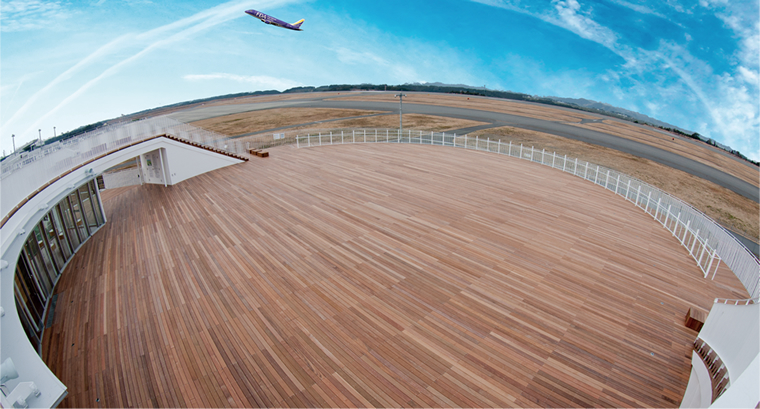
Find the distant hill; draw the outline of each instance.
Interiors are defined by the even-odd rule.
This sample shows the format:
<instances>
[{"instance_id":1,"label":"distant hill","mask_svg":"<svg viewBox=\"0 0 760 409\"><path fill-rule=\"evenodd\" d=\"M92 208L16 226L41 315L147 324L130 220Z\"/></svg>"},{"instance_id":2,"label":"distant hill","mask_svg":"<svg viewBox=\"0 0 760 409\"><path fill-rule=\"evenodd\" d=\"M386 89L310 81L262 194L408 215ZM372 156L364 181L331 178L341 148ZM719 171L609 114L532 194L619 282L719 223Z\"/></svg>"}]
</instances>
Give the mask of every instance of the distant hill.
<instances>
[{"instance_id":1,"label":"distant hill","mask_svg":"<svg viewBox=\"0 0 760 409\"><path fill-rule=\"evenodd\" d=\"M637 121L663 128L667 128L676 129L686 134L692 134L693 132L678 127L637 112L614 106L606 103L580 98L567 98L552 96L548 97L549 98L561 102L586 108L594 109L606 112L612 112L629 117L630 118Z\"/></svg>"}]
</instances>

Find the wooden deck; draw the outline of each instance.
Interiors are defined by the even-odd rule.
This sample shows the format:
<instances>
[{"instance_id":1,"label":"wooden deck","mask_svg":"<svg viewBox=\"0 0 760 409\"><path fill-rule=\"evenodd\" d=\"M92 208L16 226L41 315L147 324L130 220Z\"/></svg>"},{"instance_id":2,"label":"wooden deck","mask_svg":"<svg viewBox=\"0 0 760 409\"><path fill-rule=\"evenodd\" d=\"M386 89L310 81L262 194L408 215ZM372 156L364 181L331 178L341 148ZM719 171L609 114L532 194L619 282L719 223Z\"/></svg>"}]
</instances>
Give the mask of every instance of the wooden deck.
<instances>
[{"instance_id":1,"label":"wooden deck","mask_svg":"<svg viewBox=\"0 0 760 409\"><path fill-rule=\"evenodd\" d=\"M686 250L651 217L613 193L570 175L522 160L486 153L439 147L381 144L294 149L291 145L270 150L272 156L208 173L174 186L139 186L102 192L109 222L76 254L57 287L58 298L53 325L44 334L43 359L70 390L63 407L220 407L224 406L313 407L537 407L678 407L689 377L691 348L696 333L684 326L684 316L693 304L708 310L714 297L747 298L746 292L731 272L722 266L717 281L705 280Z\"/></svg>"}]
</instances>

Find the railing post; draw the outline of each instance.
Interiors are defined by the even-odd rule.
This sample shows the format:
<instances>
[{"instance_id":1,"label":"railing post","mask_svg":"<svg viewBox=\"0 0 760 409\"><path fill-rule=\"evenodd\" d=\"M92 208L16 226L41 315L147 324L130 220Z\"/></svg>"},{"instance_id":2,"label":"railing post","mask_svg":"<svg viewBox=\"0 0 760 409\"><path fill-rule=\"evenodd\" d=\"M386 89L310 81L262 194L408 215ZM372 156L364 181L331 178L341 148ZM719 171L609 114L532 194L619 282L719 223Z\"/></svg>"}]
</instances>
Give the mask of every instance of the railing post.
<instances>
[{"instance_id":1,"label":"railing post","mask_svg":"<svg viewBox=\"0 0 760 409\"><path fill-rule=\"evenodd\" d=\"M717 251L713 251L710 257L710 261L708 264L707 269L706 267L704 278L707 278L711 269L711 267L715 259L715 252ZM716 273L717 271L717 265L716 267ZM714 280L714 276L713 274L713 278Z\"/></svg>"},{"instance_id":2,"label":"railing post","mask_svg":"<svg viewBox=\"0 0 760 409\"><path fill-rule=\"evenodd\" d=\"M651 201L651 189L650 191L647 198L647 204L645 210L646 213L648 213L648 207Z\"/></svg>"},{"instance_id":3,"label":"railing post","mask_svg":"<svg viewBox=\"0 0 760 409\"><path fill-rule=\"evenodd\" d=\"M578 158L576 158L575 161L573 174L576 175L577 175L578 163Z\"/></svg>"},{"instance_id":4,"label":"railing post","mask_svg":"<svg viewBox=\"0 0 760 409\"><path fill-rule=\"evenodd\" d=\"M679 214L678 212L676 220L672 233L674 237L677 237L677 232L678 226L680 222L680 216L681 212L679 210Z\"/></svg>"},{"instance_id":5,"label":"railing post","mask_svg":"<svg viewBox=\"0 0 760 409\"><path fill-rule=\"evenodd\" d=\"M619 173L617 177L615 193L618 194L619 188L620 179L620 175Z\"/></svg>"},{"instance_id":6,"label":"railing post","mask_svg":"<svg viewBox=\"0 0 760 409\"><path fill-rule=\"evenodd\" d=\"M660 206L661 200L661 196L658 200L656 211L654 218L657 220L658 218L658 214Z\"/></svg>"},{"instance_id":7,"label":"railing post","mask_svg":"<svg viewBox=\"0 0 760 409\"><path fill-rule=\"evenodd\" d=\"M519 158L522 159L523 157L523 144L521 143L520 145Z\"/></svg>"},{"instance_id":8,"label":"railing post","mask_svg":"<svg viewBox=\"0 0 760 409\"><path fill-rule=\"evenodd\" d=\"M545 149L542 149L541 162L541 164L544 164Z\"/></svg>"},{"instance_id":9,"label":"railing post","mask_svg":"<svg viewBox=\"0 0 760 409\"><path fill-rule=\"evenodd\" d=\"M700 252L699 258L697 260L698 265L701 267L701 263L705 250L707 246L707 242L703 243L700 241L701 246L702 248Z\"/></svg>"},{"instance_id":10,"label":"railing post","mask_svg":"<svg viewBox=\"0 0 760 409\"><path fill-rule=\"evenodd\" d=\"M553 152L552 155L552 168L556 167L555 166L556 152Z\"/></svg>"},{"instance_id":11,"label":"railing post","mask_svg":"<svg viewBox=\"0 0 760 409\"><path fill-rule=\"evenodd\" d=\"M490 152L490 137L488 137L487 140L487 151Z\"/></svg>"},{"instance_id":12,"label":"railing post","mask_svg":"<svg viewBox=\"0 0 760 409\"><path fill-rule=\"evenodd\" d=\"M344 142L344 132L345 131L341 130L341 144L345 143Z\"/></svg>"},{"instance_id":13,"label":"railing post","mask_svg":"<svg viewBox=\"0 0 760 409\"><path fill-rule=\"evenodd\" d=\"M693 251L694 253L694 248L698 240L699 232L700 231L698 228L695 234L693 234L694 240L691 247L690 252L691 255L694 256Z\"/></svg>"},{"instance_id":14,"label":"railing post","mask_svg":"<svg viewBox=\"0 0 760 409\"><path fill-rule=\"evenodd\" d=\"M625 199L626 197L626 200L631 200L628 197L628 195L630 191L631 180L629 177L629 180L627 184Z\"/></svg>"},{"instance_id":15,"label":"railing post","mask_svg":"<svg viewBox=\"0 0 760 409\"><path fill-rule=\"evenodd\" d=\"M639 204L639 199L641 187L641 185L639 185L638 188L636 198L635 204L640 207Z\"/></svg>"},{"instance_id":16,"label":"railing post","mask_svg":"<svg viewBox=\"0 0 760 409\"><path fill-rule=\"evenodd\" d=\"M363 129L364 139L364 143L366 143L366 129Z\"/></svg>"},{"instance_id":17,"label":"railing post","mask_svg":"<svg viewBox=\"0 0 760 409\"><path fill-rule=\"evenodd\" d=\"M510 139L509 144L508 150L508 155L511 156L511 149L512 143Z\"/></svg>"},{"instance_id":18,"label":"railing post","mask_svg":"<svg viewBox=\"0 0 760 409\"><path fill-rule=\"evenodd\" d=\"M531 150L530 161L532 162L534 161L535 151L533 146L531 146Z\"/></svg>"},{"instance_id":19,"label":"railing post","mask_svg":"<svg viewBox=\"0 0 760 409\"><path fill-rule=\"evenodd\" d=\"M597 165L595 173L595 177L594 182L596 184L598 184L598 177L599 169L599 165Z\"/></svg>"},{"instance_id":20,"label":"railing post","mask_svg":"<svg viewBox=\"0 0 760 409\"><path fill-rule=\"evenodd\" d=\"M567 155L565 154L563 158L563 166L562 171L565 172L566 170L566 163Z\"/></svg>"},{"instance_id":21,"label":"railing post","mask_svg":"<svg viewBox=\"0 0 760 409\"><path fill-rule=\"evenodd\" d=\"M610 170L608 169L607 175L605 181L605 188L609 190L609 184Z\"/></svg>"},{"instance_id":22,"label":"railing post","mask_svg":"<svg viewBox=\"0 0 760 409\"><path fill-rule=\"evenodd\" d=\"M499 153L501 153L501 147L500 149L501 144L501 140L499 138L497 145L498 154Z\"/></svg>"},{"instance_id":23,"label":"railing post","mask_svg":"<svg viewBox=\"0 0 760 409\"><path fill-rule=\"evenodd\" d=\"M479 144L479 135L476 135L476 145L475 150L478 150Z\"/></svg>"},{"instance_id":24,"label":"railing post","mask_svg":"<svg viewBox=\"0 0 760 409\"><path fill-rule=\"evenodd\" d=\"M687 235L689 232L689 228L691 220L687 220L687 222L685 226L685 228L682 239L680 239L682 245L687 246L685 245L686 241Z\"/></svg>"},{"instance_id":25,"label":"railing post","mask_svg":"<svg viewBox=\"0 0 760 409\"><path fill-rule=\"evenodd\" d=\"M334 144L333 143L333 133L334 132L330 131L330 145Z\"/></svg>"},{"instance_id":26,"label":"railing post","mask_svg":"<svg viewBox=\"0 0 760 409\"><path fill-rule=\"evenodd\" d=\"M323 145L322 144L321 138L322 138L321 132L319 132L319 146Z\"/></svg>"},{"instance_id":27,"label":"railing post","mask_svg":"<svg viewBox=\"0 0 760 409\"><path fill-rule=\"evenodd\" d=\"M352 143L355 143L355 130L352 130Z\"/></svg>"},{"instance_id":28,"label":"railing post","mask_svg":"<svg viewBox=\"0 0 760 409\"><path fill-rule=\"evenodd\" d=\"M298 135L296 136L297 148L300 148L299 139L298 140Z\"/></svg>"},{"instance_id":29,"label":"railing post","mask_svg":"<svg viewBox=\"0 0 760 409\"><path fill-rule=\"evenodd\" d=\"M671 213L671 209L672 205L670 203L667 210L666 218L662 225L664 225L666 229L670 230L667 225L668 220Z\"/></svg>"}]
</instances>

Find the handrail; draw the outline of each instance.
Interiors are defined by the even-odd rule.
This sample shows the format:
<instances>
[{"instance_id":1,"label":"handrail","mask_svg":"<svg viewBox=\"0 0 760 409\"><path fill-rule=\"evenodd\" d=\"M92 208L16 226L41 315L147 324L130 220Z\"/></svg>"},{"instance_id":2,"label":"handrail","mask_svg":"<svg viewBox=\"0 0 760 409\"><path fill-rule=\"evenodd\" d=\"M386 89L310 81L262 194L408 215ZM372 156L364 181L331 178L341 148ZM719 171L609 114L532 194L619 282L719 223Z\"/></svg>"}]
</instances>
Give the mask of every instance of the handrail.
<instances>
[{"instance_id":1,"label":"handrail","mask_svg":"<svg viewBox=\"0 0 760 409\"><path fill-rule=\"evenodd\" d=\"M737 305L748 305L760 303L760 298L738 299L733 299L715 298L714 303Z\"/></svg>"},{"instance_id":2,"label":"handrail","mask_svg":"<svg viewBox=\"0 0 760 409\"><path fill-rule=\"evenodd\" d=\"M713 402L729 388L731 382L728 369L714 349L712 349L702 338L697 338L693 344L693 348L707 368L710 376L711 382L712 397L711 401Z\"/></svg>"},{"instance_id":3,"label":"handrail","mask_svg":"<svg viewBox=\"0 0 760 409\"><path fill-rule=\"evenodd\" d=\"M541 149L508 143L463 135L407 130L401 135L397 129L343 129L339 131L321 130L314 134L309 132L305 135L291 132L275 141L273 137L262 136L254 144L271 146L292 143L305 147L351 143L394 143L421 144L456 147L502 154L535 162L579 176L618 194L649 214L675 236L694 259L706 278L711 274L714 279L721 261L729 267L743 284L752 298L760 296L760 261L741 243L734 236L708 216L685 202L647 183L609 168Z\"/></svg>"},{"instance_id":4,"label":"handrail","mask_svg":"<svg viewBox=\"0 0 760 409\"><path fill-rule=\"evenodd\" d=\"M243 156L246 151L243 143L222 135L180 122L165 116L161 116L143 120L107 126L72 138L45 145L28 152L16 152L4 158L0 165L0 177L3 186L2 195L0 199L1 217L6 218L17 204L50 182L97 157L114 152L122 148L163 134L213 149Z\"/></svg>"}]
</instances>

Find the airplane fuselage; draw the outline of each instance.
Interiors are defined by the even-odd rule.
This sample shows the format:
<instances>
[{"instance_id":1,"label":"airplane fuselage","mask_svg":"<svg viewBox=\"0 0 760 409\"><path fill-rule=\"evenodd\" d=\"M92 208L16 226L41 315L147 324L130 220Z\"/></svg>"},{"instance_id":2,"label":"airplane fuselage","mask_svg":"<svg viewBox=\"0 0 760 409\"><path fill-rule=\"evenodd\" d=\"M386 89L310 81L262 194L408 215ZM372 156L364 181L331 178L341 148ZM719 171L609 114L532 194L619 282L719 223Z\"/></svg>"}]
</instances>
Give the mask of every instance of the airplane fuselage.
<instances>
[{"instance_id":1,"label":"airplane fuselage","mask_svg":"<svg viewBox=\"0 0 760 409\"><path fill-rule=\"evenodd\" d=\"M251 9L244 12L250 15L257 18L266 24L272 25L292 30L299 31L303 31L300 27L304 20L303 19L293 24L290 24L278 19L259 11Z\"/></svg>"}]
</instances>

